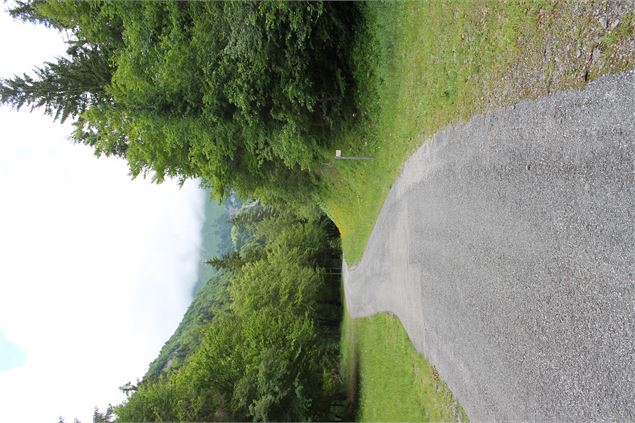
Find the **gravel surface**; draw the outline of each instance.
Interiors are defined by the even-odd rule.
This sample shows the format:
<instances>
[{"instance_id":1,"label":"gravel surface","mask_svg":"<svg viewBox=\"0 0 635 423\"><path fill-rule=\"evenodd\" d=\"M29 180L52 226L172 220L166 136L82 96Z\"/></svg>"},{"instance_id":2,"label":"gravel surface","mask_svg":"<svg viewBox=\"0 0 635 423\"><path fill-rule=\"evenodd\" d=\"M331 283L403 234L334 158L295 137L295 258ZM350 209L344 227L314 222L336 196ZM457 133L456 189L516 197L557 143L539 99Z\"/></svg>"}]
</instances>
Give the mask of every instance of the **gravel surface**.
<instances>
[{"instance_id":1,"label":"gravel surface","mask_svg":"<svg viewBox=\"0 0 635 423\"><path fill-rule=\"evenodd\" d=\"M347 303L353 318L391 311L400 318L416 348L428 357L473 421L635 421L635 71L631 71L597 79L581 90L561 92L474 118L469 123L451 127L433 136L406 162L385 203L360 264L344 269Z\"/></svg>"}]
</instances>

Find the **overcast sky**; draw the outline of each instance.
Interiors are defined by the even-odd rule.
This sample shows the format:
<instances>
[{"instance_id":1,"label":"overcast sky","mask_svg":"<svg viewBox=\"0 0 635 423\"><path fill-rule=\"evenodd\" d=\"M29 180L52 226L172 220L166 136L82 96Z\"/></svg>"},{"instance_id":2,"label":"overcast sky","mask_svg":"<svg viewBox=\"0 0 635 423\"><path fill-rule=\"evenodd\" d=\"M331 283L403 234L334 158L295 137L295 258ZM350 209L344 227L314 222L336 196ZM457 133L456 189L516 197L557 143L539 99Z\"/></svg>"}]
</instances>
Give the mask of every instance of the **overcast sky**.
<instances>
[{"instance_id":1,"label":"overcast sky","mask_svg":"<svg viewBox=\"0 0 635 423\"><path fill-rule=\"evenodd\" d=\"M131 182L125 162L115 159L96 158L89 147L71 144L67 139L70 129L38 113L16 112L0 106L0 422L56 422L61 415L70 423L76 416L84 423L92 421L93 408L120 402L123 398L117 387L141 377L178 324L191 299L189 294L195 282L200 252L204 194L195 182L186 183L180 190L174 181L157 186L141 178ZM28 71L41 62L63 54L65 48L60 34L53 30L13 21L6 12L7 4L0 4L0 79Z\"/></svg>"}]
</instances>

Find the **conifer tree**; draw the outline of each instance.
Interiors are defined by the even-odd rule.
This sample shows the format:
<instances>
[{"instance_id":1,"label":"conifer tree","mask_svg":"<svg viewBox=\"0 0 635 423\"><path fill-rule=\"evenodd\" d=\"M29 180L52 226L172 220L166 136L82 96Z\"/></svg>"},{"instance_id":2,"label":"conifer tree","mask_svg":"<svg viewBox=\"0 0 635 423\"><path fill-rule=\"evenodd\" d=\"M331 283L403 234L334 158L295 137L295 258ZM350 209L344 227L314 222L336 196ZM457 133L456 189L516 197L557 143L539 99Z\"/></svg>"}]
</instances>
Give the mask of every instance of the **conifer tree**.
<instances>
[{"instance_id":1,"label":"conifer tree","mask_svg":"<svg viewBox=\"0 0 635 423\"><path fill-rule=\"evenodd\" d=\"M110 81L112 72L105 54L97 48L78 42L73 42L67 51L69 58L61 57L55 62L47 62L41 67L35 68L35 77L25 74L0 81L0 103L9 105L17 109L29 104L31 110L42 107L46 114L50 115L56 120L63 122L69 117L77 117L91 105L110 100L105 90Z\"/></svg>"}]
</instances>

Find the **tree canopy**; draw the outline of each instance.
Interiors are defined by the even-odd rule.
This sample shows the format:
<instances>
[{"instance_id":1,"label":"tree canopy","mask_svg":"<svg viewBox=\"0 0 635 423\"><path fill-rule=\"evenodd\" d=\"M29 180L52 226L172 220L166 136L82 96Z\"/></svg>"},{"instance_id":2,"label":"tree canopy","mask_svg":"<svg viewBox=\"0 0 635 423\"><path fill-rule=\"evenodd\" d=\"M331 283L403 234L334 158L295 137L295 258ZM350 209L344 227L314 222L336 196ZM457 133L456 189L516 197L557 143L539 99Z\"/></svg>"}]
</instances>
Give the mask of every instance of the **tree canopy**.
<instances>
[{"instance_id":1,"label":"tree canopy","mask_svg":"<svg viewBox=\"0 0 635 423\"><path fill-rule=\"evenodd\" d=\"M351 39L358 17L357 4L334 2L190 2L168 1L146 2L114 1L33 0L18 2L10 12L16 18L43 24L67 32L70 38L67 56L35 69L35 75L16 76L0 81L0 102L20 108L25 105L40 107L56 119L74 118L73 139L92 146L98 154L126 157L133 176L149 174L158 182L169 176L179 178L200 177L220 195L232 190L262 199L285 196L285 191L307 194L316 184L321 153L338 121L352 108Z\"/></svg>"},{"instance_id":2,"label":"tree canopy","mask_svg":"<svg viewBox=\"0 0 635 423\"><path fill-rule=\"evenodd\" d=\"M125 403L114 408L119 421L218 421L237 420L282 421L333 420L336 416L333 405L341 395L338 376L338 329L341 306L339 299L339 277L328 277L325 269L340 259L338 239L330 221L323 219L308 221L286 213L267 213L258 207L246 211L237 221L249 226L250 239L238 253L227 256L232 266L220 266L229 278L228 285L215 285L214 289L225 288L226 296L219 295L212 312L213 318L200 328L200 334L178 366L165 367L160 373L149 373L143 381L135 386Z\"/></svg>"}]
</instances>

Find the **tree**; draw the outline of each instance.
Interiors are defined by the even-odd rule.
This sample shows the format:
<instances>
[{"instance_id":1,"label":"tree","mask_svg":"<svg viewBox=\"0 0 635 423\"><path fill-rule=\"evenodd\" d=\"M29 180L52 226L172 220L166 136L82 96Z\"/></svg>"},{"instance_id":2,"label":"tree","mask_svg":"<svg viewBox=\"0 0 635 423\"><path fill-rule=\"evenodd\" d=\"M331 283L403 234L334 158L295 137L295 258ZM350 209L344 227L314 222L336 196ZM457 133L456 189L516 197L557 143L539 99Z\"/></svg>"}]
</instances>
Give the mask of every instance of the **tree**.
<instances>
[{"instance_id":1,"label":"tree","mask_svg":"<svg viewBox=\"0 0 635 423\"><path fill-rule=\"evenodd\" d=\"M243 264L243 260L242 260L239 252L235 251L232 251L220 257L215 257L210 259L205 262L218 270L224 269L227 270L238 270Z\"/></svg>"},{"instance_id":2,"label":"tree","mask_svg":"<svg viewBox=\"0 0 635 423\"><path fill-rule=\"evenodd\" d=\"M129 398L130 394L138 390L138 382L137 380L137 385L134 385L130 382L128 382L118 388L121 391Z\"/></svg>"},{"instance_id":3,"label":"tree","mask_svg":"<svg viewBox=\"0 0 635 423\"><path fill-rule=\"evenodd\" d=\"M93 47L74 42L67 51L70 58L59 58L57 62L46 62L43 67L35 68L35 78L26 74L22 76L0 82L0 103L7 104L17 109L27 104L31 106L31 110L42 107L45 113L63 122L69 117L77 117L92 105L97 103L110 101L106 92L106 86L110 82L111 72L107 57L99 50Z\"/></svg>"},{"instance_id":4,"label":"tree","mask_svg":"<svg viewBox=\"0 0 635 423\"><path fill-rule=\"evenodd\" d=\"M73 52L69 47L69 57L36 69L35 75L3 80L1 102L16 106L42 107L56 119L75 118L74 140L93 146L97 154L122 156L128 161L132 175L151 175L157 183L171 176L181 180L199 176L221 197L234 189L244 196L301 202L316 194L323 151L338 124L354 108L350 48L359 12L356 3L212 2L126 2L34 0L19 3L10 11L16 18L42 23L71 33Z\"/></svg>"},{"instance_id":5,"label":"tree","mask_svg":"<svg viewBox=\"0 0 635 423\"><path fill-rule=\"evenodd\" d=\"M115 420L114 410L113 406L109 404L105 412L100 412L98 408L99 407L95 407L93 418L93 423L113 423Z\"/></svg>"},{"instance_id":6,"label":"tree","mask_svg":"<svg viewBox=\"0 0 635 423\"><path fill-rule=\"evenodd\" d=\"M341 407L340 381L337 376L338 354L338 318L342 305L332 299L339 293L339 285L330 284L323 265L330 260L335 248L329 241L334 232L323 220L306 220L282 211L249 222L251 239L244 248L259 249L258 254L243 256L243 251L220 260L223 274L228 274L230 279L223 308L216 308L214 317L204 329L201 342L180 368L145 379L117 411L121 421L174 420L203 421L234 420L283 421L334 420L333 405Z\"/></svg>"}]
</instances>

